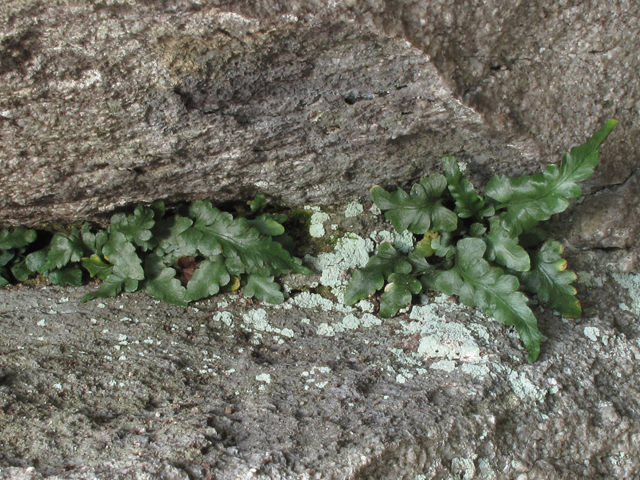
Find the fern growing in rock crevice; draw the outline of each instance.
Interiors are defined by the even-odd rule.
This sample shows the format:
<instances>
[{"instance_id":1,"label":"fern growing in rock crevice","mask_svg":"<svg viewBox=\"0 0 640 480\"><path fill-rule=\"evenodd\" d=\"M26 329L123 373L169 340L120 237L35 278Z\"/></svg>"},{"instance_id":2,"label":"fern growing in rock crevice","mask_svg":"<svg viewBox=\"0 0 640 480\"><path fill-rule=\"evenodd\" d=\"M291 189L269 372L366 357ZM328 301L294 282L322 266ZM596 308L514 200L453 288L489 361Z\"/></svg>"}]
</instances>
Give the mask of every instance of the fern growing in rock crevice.
<instances>
[{"instance_id":1,"label":"fern growing in rock crevice","mask_svg":"<svg viewBox=\"0 0 640 480\"><path fill-rule=\"evenodd\" d=\"M383 289L379 314L389 318L411 303L413 295L431 289L459 297L462 302L516 328L528 350L530 362L537 359L543 339L523 289L567 317L581 316L581 307L571 283L577 278L562 257L563 245L547 238L537 224L566 209L570 201L583 193L578 183L591 176L598 162L598 148L618 122L611 119L590 140L566 153L558 166L549 165L543 173L516 178L494 177L487 185L484 197L476 192L470 181L462 175L453 156L443 158L444 174L426 176L407 193L402 188L390 193L378 185L371 188L371 198L398 232L409 231L421 237L409 255L398 252L388 243L383 243L365 267L355 271L345 293L345 303L351 305ZM266 204L262 193L249 203L250 215L236 218L214 207L210 201L197 201L168 212L161 201L146 207L139 203L132 215L115 214L108 229L94 232L88 223L67 233L55 233L46 247L35 250L37 232L20 227L0 230L0 285L24 281L39 273L55 284L80 285L87 274L103 281L95 291L84 296L82 301L115 296L124 291L143 290L154 297L179 306L223 291L241 288L246 296L276 304L284 301L284 296L274 278L290 272L313 273L289 252L293 241L284 231L285 214L262 213Z\"/></svg>"},{"instance_id":2,"label":"fern growing in rock crevice","mask_svg":"<svg viewBox=\"0 0 640 480\"><path fill-rule=\"evenodd\" d=\"M82 301L116 296L121 292L143 290L155 298L178 306L219 293L221 289L236 290L242 286L244 295L275 304L284 302L284 296L274 278L290 272L308 274L313 273L286 249L293 243L282 225L288 218L282 214L260 213L266 205L264 195L258 194L255 200L249 202L251 210L250 218L233 216L214 207L210 201L197 201L190 205L180 205L175 213L167 213L163 202L154 202L149 208L139 204L131 215L120 213L113 216L108 229L94 233L88 223L67 233L56 233L47 247L27 254L27 246L36 240L36 231L22 228L0 230L0 283L6 285L13 277L20 282L36 274L42 274L55 284L82 285L83 271L102 281L97 290L84 296Z\"/></svg>"},{"instance_id":3,"label":"fern growing in rock crevice","mask_svg":"<svg viewBox=\"0 0 640 480\"><path fill-rule=\"evenodd\" d=\"M503 323L514 325L527 349L532 362L537 359L543 338L538 329L536 318L527 304L528 299L520 290L533 294L563 315L573 317L581 316L581 307L571 283L576 279L575 273L566 270L567 264L562 258L563 245L547 238L537 224L567 209L570 200L583 194L578 182L591 177L598 162L598 148L615 126L618 120L610 120L585 143L564 154L559 166L549 165L543 173L513 178L496 176L488 183L484 197L478 194L469 180L463 177L454 158L450 156L443 158L444 175L436 174L423 178L407 194L402 188L390 193L376 184L370 191L372 200L399 233L407 230L422 237L409 255L402 255L385 242L365 267L355 271L345 293L345 303L351 305L384 288L380 306L380 316L390 317L411 303L412 296L424 290L434 290L459 297L462 303L479 309Z\"/></svg>"}]
</instances>

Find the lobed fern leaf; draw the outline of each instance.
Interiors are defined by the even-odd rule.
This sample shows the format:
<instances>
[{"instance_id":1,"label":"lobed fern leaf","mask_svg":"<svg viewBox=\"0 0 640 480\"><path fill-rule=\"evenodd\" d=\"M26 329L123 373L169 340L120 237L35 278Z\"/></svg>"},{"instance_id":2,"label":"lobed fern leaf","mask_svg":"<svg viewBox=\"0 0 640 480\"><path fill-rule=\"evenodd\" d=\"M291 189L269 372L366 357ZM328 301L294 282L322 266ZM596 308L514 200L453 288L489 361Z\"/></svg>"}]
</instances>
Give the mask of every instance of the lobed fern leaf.
<instances>
[{"instance_id":1,"label":"lobed fern leaf","mask_svg":"<svg viewBox=\"0 0 640 480\"><path fill-rule=\"evenodd\" d=\"M532 257L532 267L530 271L517 273L523 287L526 291L537 295L538 299L553 308L566 317L580 317L582 312L581 304L576 297L576 289L570 284L577 279L576 273L566 270L568 262L561 257L564 247L557 241L547 240L542 246Z\"/></svg>"},{"instance_id":2,"label":"lobed fern leaf","mask_svg":"<svg viewBox=\"0 0 640 480\"><path fill-rule=\"evenodd\" d=\"M422 179L412 187L410 194L399 188L394 193L389 193L383 188L377 185L371 188L370 195L377 207L386 212L385 216L393 225L397 232L408 230L416 234L423 234L430 230L434 230L450 232L456 229L458 221L457 215L452 211L442 205L442 195L447 187L447 182L444 176L437 174Z\"/></svg>"},{"instance_id":3,"label":"lobed fern leaf","mask_svg":"<svg viewBox=\"0 0 640 480\"><path fill-rule=\"evenodd\" d=\"M514 276L506 274L499 268L491 268L490 264L483 258L487 245L479 238L466 238L458 241L456 248L456 259L455 266L450 270L437 273L431 276L429 283L435 289L450 295L457 295L464 304L473 307L477 307L486 314L505 324L514 325L529 353L529 360L533 363L537 358L540 351L540 344L543 338L537 327L537 320L528 306L526 296L518 291L519 285L518 279Z\"/></svg>"},{"instance_id":4,"label":"lobed fern leaf","mask_svg":"<svg viewBox=\"0 0 640 480\"><path fill-rule=\"evenodd\" d=\"M496 209L491 205L485 205L485 201L481 196L477 194L472 184L460 171L455 158L449 155L442 158L443 167L449 190L456 203L454 212L461 218L467 218L474 217L478 219L494 215Z\"/></svg>"},{"instance_id":5,"label":"lobed fern leaf","mask_svg":"<svg viewBox=\"0 0 640 480\"><path fill-rule=\"evenodd\" d=\"M496 176L491 179L486 188L486 195L498 202L496 210L506 210L504 217L505 222L519 234L536 226L539 221L548 220L553 214L562 212L569 206L569 199L579 197L583 191L577 182L584 180L593 174L594 169L598 162L598 148L619 121L610 120L584 144L574 148L569 152L564 154L559 167L555 165L549 165L543 173L513 178Z\"/></svg>"},{"instance_id":6,"label":"lobed fern leaf","mask_svg":"<svg viewBox=\"0 0 640 480\"><path fill-rule=\"evenodd\" d=\"M403 255L396 251L390 243L386 242L381 244L376 255L372 256L364 268L358 269L354 272L352 278L347 287L344 297L345 304L350 305L354 304L358 301L366 298L378 290L382 289L386 280L394 273L408 273L412 271L412 266Z\"/></svg>"}]
</instances>

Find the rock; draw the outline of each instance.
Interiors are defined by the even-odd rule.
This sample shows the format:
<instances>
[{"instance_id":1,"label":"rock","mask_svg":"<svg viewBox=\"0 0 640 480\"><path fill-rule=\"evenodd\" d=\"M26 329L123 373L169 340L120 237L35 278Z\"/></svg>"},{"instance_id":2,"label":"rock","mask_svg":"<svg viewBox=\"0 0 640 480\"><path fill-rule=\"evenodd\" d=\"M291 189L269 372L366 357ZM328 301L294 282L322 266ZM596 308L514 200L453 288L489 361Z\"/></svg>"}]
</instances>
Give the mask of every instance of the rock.
<instances>
[{"instance_id":1,"label":"rock","mask_svg":"<svg viewBox=\"0 0 640 480\"><path fill-rule=\"evenodd\" d=\"M575 260L593 268L601 268L611 271L640 271L640 175L637 171L622 185L603 190L585 198L584 202L577 207L570 217L571 227L565 240Z\"/></svg>"},{"instance_id":2,"label":"rock","mask_svg":"<svg viewBox=\"0 0 640 480\"><path fill-rule=\"evenodd\" d=\"M208 8L190 8L191 2L178 2L174 7L154 5L62 7L20 0L1 7L3 28L0 100L3 175L0 181L0 223L32 225L93 219L118 207L161 199L171 202L209 198L222 202L247 199L259 190L286 204L339 204L366 197L369 187L376 183L405 183L434 169L443 153L454 153L513 162L534 156L534 146L487 127L481 116L458 101L425 53L370 26L343 19L281 15L264 20Z\"/></svg>"},{"instance_id":3,"label":"rock","mask_svg":"<svg viewBox=\"0 0 640 480\"><path fill-rule=\"evenodd\" d=\"M304 1L227 2L223 9L210 3L179 0L161 4L104 4L77 6L51 6L32 0L20 0L1 6L2 29L0 40L0 141L4 170L0 185L0 225L32 225L101 220L115 209L157 199L171 202L209 198L219 203L246 199L260 189L280 203L336 205L364 199L371 184L406 185L438 167L438 157L449 152L471 161L469 172L481 187L494 173L515 175L537 171L574 145L582 142L606 120L616 116L621 122L602 149L602 166L585 187L588 193L623 184L640 164L634 152L640 147L637 46L631 41L639 15L621 5L553 5L539 1L524 6L501 0L460 5L429 1L337 2L327 5Z\"/></svg>"},{"instance_id":4,"label":"rock","mask_svg":"<svg viewBox=\"0 0 640 480\"><path fill-rule=\"evenodd\" d=\"M0 479L242 478L249 476L286 479L301 478L372 479L421 478L514 478L524 474L529 478L631 478L640 467L640 383L637 375L640 301L637 275L627 275L622 283L632 287L629 297L616 280L604 275L581 273L579 289L586 315L581 320L563 319L548 310L539 315L541 329L547 337L539 361L530 365L516 332L442 296L393 319L381 321L360 308L348 309L314 294L293 294L283 306L256 305L230 294L184 307L163 306L142 293L81 305L77 301L94 287L0 289L0 324L2 331L0 378Z\"/></svg>"},{"instance_id":5,"label":"rock","mask_svg":"<svg viewBox=\"0 0 640 480\"><path fill-rule=\"evenodd\" d=\"M14 0L0 5L0 225L31 225L98 220L138 201L245 200L259 190L283 204L347 205L342 222L317 214L313 232L318 237L352 231L336 242L336 250L305 259L319 270L311 287L299 278L286 278L289 299L281 306L267 306L228 293L184 308L161 304L141 293L81 305L78 300L96 286L0 288L0 479L81 478L373 478L632 478L640 468L639 359L640 276L602 271L639 269L638 258L638 81L637 12L626 11L623 4L517 3L493 0L463 4L414 0L320 2L273 0L224 3L169 0L164 2L106 1L68 6L30 0ZM582 319L566 319L535 305L544 342L539 361L530 365L517 333L444 296L427 297L394 319L380 320L371 301L347 308L339 300L350 270L363 264L378 243L391 240L399 250L413 239L379 230L360 203L373 183L406 185L438 167L438 157L449 152L466 161L472 178L480 188L493 174L533 173L583 141L611 116L622 121L601 150L602 166L585 188L586 198L550 223L549 230L566 245L584 312Z\"/></svg>"},{"instance_id":6,"label":"rock","mask_svg":"<svg viewBox=\"0 0 640 480\"><path fill-rule=\"evenodd\" d=\"M549 309L533 306L546 339L537 362L531 365L517 332L444 295L426 295L394 319L380 319L373 298L349 307L340 302L351 269L365 265L376 245L388 240L400 251L413 243L413 235L398 235L385 230L381 215L350 205L322 222L326 237L346 231L331 251L304 257L318 272L306 286L294 275L282 278L288 297L283 305L264 305L235 293L223 294L182 307L163 304L142 293L78 303L95 285L78 288L13 286L0 290L0 359L0 479L104 478L241 478L250 475L272 478L460 478L514 478L525 473L528 478L602 477L626 478L639 468L640 382L637 375L640 303L640 274L606 274L599 270L579 271L577 286L584 313L581 319L562 318Z\"/></svg>"}]
</instances>

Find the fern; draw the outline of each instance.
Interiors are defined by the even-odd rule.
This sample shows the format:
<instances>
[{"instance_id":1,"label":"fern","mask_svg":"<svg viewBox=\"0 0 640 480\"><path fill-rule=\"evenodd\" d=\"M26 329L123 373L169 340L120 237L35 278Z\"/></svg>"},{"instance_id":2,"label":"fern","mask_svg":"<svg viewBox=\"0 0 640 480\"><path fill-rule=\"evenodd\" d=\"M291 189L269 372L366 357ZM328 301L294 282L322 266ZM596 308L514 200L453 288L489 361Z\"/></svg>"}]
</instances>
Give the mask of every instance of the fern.
<instances>
[{"instance_id":1,"label":"fern","mask_svg":"<svg viewBox=\"0 0 640 480\"><path fill-rule=\"evenodd\" d=\"M469 180L463 177L454 158L450 156L443 158L444 176L438 174L425 177L407 193L402 188L391 193L377 185L371 189L371 198L398 232L407 230L423 236L408 256L398 253L387 243L383 243L365 267L354 271L345 294L345 303L351 305L384 288L379 315L389 318L411 303L412 296L428 288L459 297L462 303L479 309L503 323L514 325L527 349L531 363L538 358L543 337L521 288L566 316L581 316L581 307L571 283L576 277L561 257L562 245L552 240L545 241L545 233L537 227L538 223L567 208L571 199L580 196L582 191L578 183L592 175L598 162L598 148L615 126L618 120L610 120L584 144L574 148L563 156L559 166L549 165L543 173L518 178L494 177L487 185L485 199L477 193Z\"/></svg>"},{"instance_id":2,"label":"fern","mask_svg":"<svg viewBox=\"0 0 640 480\"><path fill-rule=\"evenodd\" d=\"M559 166L550 165L542 173L514 178L495 176L487 185L484 197L477 193L470 181L463 176L453 156L443 157L443 173L425 177L407 193L402 188L390 193L378 184L370 189L371 198L398 232L409 231L420 236L413 251L406 255L384 242L365 267L354 271L345 293L345 303L351 305L383 289L379 315L389 318L411 303L413 296L430 289L457 296L465 304L477 308L501 322L515 326L533 361L537 359L543 338L521 288L566 316L579 317L582 310L572 283L576 277L562 257L563 245L547 238L537 224L566 209L583 192L578 184L592 175L598 162L598 148L618 122L611 119L585 143L563 155ZM285 301L276 277L289 273L312 274L292 252L292 238L285 233L286 215L265 212L267 205L265 195L258 193L244 216L235 217L214 207L210 201L199 201L168 211L160 200L147 207L139 203L131 214L115 214L108 229L95 232L88 223L67 233L57 232L45 248L36 249L37 232L20 227L0 230L0 286L41 274L55 284L79 285L89 276L101 281L97 289L83 297L82 302L139 290L171 304L182 305L225 291L243 289L244 295L275 304Z\"/></svg>"},{"instance_id":3,"label":"fern","mask_svg":"<svg viewBox=\"0 0 640 480\"><path fill-rule=\"evenodd\" d=\"M221 289L234 290L242 284L246 296L276 304L285 300L274 278L290 272L308 274L313 273L272 237L284 234L284 227L280 222L286 221L286 215L263 214L256 218L237 218L214 207L210 201L198 201L188 206L181 206L176 210L186 215L174 214L167 216L164 204L156 202L150 207L138 205L132 215L119 214L114 217L108 231L108 239L101 247L102 256L96 254L82 259L82 263L92 276L105 279L97 291L85 296L83 302L95 298L115 296L123 290L129 291L141 289L153 297L175 305L183 305L218 293ZM266 206L264 196L260 195L248 205L257 213Z\"/></svg>"},{"instance_id":4,"label":"fern","mask_svg":"<svg viewBox=\"0 0 640 480\"><path fill-rule=\"evenodd\" d=\"M109 228L94 233L90 224L86 223L79 229L74 228L68 233L56 232L47 246L35 250L31 245L37 240L37 231L20 228L0 230L0 286L17 281L22 282L37 274L43 275L53 284L81 285L85 276L102 280L97 289L82 298L83 303L92 299L113 297L124 291L143 290L153 297L179 306L213 295L221 290L232 291L244 287L244 295L271 303L283 303L284 296L274 278L290 272L305 274L312 273L277 240L282 240L290 249L292 240L285 232L286 214L262 213L267 206L265 196L259 193L249 204L250 210L247 217L235 217L217 209L208 201L199 201L189 205L179 205L173 213L168 213L163 203L158 201L147 207L139 203L131 214L119 213L113 216Z\"/></svg>"},{"instance_id":5,"label":"fern","mask_svg":"<svg viewBox=\"0 0 640 480\"><path fill-rule=\"evenodd\" d=\"M20 227L11 230L7 229L0 230L0 285L7 285L11 283L13 277L19 281L24 281L28 276L30 272L26 267L23 255L27 246L35 241L37 235L35 231Z\"/></svg>"}]
</instances>

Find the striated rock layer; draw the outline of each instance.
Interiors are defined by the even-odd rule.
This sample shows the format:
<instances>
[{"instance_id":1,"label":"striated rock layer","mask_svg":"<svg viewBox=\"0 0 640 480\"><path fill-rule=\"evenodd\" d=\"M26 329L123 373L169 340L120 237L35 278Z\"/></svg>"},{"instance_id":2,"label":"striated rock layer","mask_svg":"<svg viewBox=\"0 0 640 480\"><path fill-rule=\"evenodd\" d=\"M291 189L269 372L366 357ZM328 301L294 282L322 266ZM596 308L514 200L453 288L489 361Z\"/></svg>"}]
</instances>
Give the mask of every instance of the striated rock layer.
<instances>
[{"instance_id":1,"label":"striated rock layer","mask_svg":"<svg viewBox=\"0 0 640 480\"><path fill-rule=\"evenodd\" d=\"M518 161L536 152L535 146L488 127L479 114L458 100L427 55L403 39L392 38L377 28L341 17L279 15L261 19L185 3L174 7L111 5L60 6L38 2L16 2L0 7L2 30L0 108L3 175L0 184L0 219L1 223L35 225L53 221L70 222L94 217L120 206L157 199L176 201L210 198L218 202L245 199L259 190L286 204L338 204L365 197L371 184L407 182L433 169L439 157L447 153L476 155L485 169Z\"/></svg>"}]
</instances>

